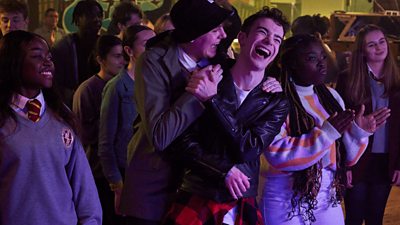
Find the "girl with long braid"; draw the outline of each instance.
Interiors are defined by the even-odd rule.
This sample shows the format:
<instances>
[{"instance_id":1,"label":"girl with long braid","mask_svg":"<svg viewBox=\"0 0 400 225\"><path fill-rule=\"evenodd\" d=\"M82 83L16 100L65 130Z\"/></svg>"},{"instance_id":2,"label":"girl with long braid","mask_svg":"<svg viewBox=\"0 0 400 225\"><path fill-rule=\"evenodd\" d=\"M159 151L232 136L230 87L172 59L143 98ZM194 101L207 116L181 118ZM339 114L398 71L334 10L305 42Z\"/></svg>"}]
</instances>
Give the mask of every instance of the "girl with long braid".
<instances>
[{"instance_id":1,"label":"girl with long braid","mask_svg":"<svg viewBox=\"0 0 400 225\"><path fill-rule=\"evenodd\" d=\"M368 137L384 122L388 115L388 109L384 108L365 117L363 108L356 113L352 110L344 110L344 104L342 99L336 91L327 87L323 83L327 73L327 55L319 39L311 35L299 35L287 39L282 47L281 63L282 67L282 84L291 104L289 115L281 130L264 154L270 165L266 173L266 181L260 206L263 210L265 224L271 225L280 224L310 224L337 225L344 224L343 214L339 203L345 186L345 168L356 163L364 151L368 143Z\"/></svg>"}]
</instances>

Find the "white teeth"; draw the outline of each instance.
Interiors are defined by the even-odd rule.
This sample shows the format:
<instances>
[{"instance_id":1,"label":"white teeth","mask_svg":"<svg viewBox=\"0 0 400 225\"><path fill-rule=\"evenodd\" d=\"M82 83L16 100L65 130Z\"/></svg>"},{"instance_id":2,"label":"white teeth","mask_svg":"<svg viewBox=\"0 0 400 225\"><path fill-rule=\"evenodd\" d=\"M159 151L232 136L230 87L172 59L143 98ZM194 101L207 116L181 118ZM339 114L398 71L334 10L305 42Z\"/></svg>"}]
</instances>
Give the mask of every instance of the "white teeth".
<instances>
[{"instance_id":1,"label":"white teeth","mask_svg":"<svg viewBox=\"0 0 400 225\"><path fill-rule=\"evenodd\" d=\"M269 53L270 52L267 48L261 47L259 47L257 48L261 50Z\"/></svg>"},{"instance_id":2,"label":"white teeth","mask_svg":"<svg viewBox=\"0 0 400 225\"><path fill-rule=\"evenodd\" d=\"M269 57L271 54L271 52L266 48L262 47L258 47L255 49L257 54L265 58Z\"/></svg>"},{"instance_id":3,"label":"white teeth","mask_svg":"<svg viewBox=\"0 0 400 225\"><path fill-rule=\"evenodd\" d=\"M52 72L48 71L44 71L46 72L41 72L41 74L47 77L52 77L53 76Z\"/></svg>"}]
</instances>

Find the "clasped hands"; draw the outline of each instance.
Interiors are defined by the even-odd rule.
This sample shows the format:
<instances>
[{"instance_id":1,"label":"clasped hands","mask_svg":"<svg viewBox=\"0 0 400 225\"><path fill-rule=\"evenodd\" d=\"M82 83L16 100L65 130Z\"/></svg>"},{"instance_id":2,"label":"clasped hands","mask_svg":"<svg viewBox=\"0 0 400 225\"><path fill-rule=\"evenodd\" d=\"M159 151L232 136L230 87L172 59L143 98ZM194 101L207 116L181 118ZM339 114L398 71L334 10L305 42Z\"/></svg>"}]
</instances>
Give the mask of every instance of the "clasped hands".
<instances>
[{"instance_id":1,"label":"clasped hands","mask_svg":"<svg viewBox=\"0 0 400 225\"><path fill-rule=\"evenodd\" d=\"M200 101L204 102L208 100L212 97L217 94L218 83L222 80L223 76L222 77L223 70L219 64L215 65L210 65L201 69L193 71L190 76L185 90L197 97ZM263 82L262 87L263 91L273 93L282 92L282 88L280 84L274 77L269 77Z\"/></svg>"},{"instance_id":2,"label":"clasped hands","mask_svg":"<svg viewBox=\"0 0 400 225\"><path fill-rule=\"evenodd\" d=\"M204 102L208 100L212 97L217 94L218 83L222 80L222 76L223 70L219 64L215 65L210 65L198 70L193 71L190 76L185 90L197 97L200 101Z\"/></svg>"}]
</instances>

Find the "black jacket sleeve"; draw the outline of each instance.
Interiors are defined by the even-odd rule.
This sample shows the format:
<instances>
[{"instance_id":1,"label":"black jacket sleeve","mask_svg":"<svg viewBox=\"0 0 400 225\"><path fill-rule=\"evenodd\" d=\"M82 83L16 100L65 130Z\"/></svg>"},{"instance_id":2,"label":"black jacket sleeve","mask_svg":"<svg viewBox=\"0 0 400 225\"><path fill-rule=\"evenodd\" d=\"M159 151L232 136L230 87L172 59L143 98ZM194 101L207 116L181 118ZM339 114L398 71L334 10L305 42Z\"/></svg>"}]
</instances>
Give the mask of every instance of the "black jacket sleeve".
<instances>
[{"instance_id":1,"label":"black jacket sleeve","mask_svg":"<svg viewBox=\"0 0 400 225\"><path fill-rule=\"evenodd\" d=\"M248 97L253 97L254 101L250 103L244 102L242 106L244 109L237 114L236 114L230 110L224 100L218 96L212 99L212 106L216 115L230 138L230 142L236 149L238 163L249 161L257 160L263 150L268 147L279 132L281 127L287 116L289 108L288 102L282 93L276 94L269 94L269 98L263 98L256 95L266 95L262 92L254 93L250 93Z\"/></svg>"},{"instance_id":2,"label":"black jacket sleeve","mask_svg":"<svg viewBox=\"0 0 400 225\"><path fill-rule=\"evenodd\" d=\"M223 102L223 98L215 97L206 106L211 110L206 110L205 115L187 130L180 138L175 141L174 146L175 155L179 155L179 158L185 162L190 169L197 170L206 176L214 176L225 177L226 173L236 164L257 160L264 149L272 142L274 138L279 132L288 112L288 101L281 94L274 94L269 99L252 96L256 98L249 103L247 110L242 110L237 114L228 106ZM217 118L211 121L210 118Z\"/></svg>"}]
</instances>

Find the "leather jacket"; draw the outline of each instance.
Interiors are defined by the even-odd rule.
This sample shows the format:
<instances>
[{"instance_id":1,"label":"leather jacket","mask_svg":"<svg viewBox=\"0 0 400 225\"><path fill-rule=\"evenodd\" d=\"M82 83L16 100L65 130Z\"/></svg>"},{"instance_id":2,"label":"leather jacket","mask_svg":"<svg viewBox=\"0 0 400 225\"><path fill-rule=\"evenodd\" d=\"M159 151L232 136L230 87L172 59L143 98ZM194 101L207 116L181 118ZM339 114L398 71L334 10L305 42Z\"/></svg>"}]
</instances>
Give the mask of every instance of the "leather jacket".
<instances>
[{"instance_id":1,"label":"leather jacket","mask_svg":"<svg viewBox=\"0 0 400 225\"><path fill-rule=\"evenodd\" d=\"M174 142L171 149L184 166L184 174L180 190L198 195L219 202L234 201L225 185L225 177L230 169L235 166L250 178L250 188L244 193L243 197L255 197L257 192L260 162L259 157L263 150L267 148L279 132L281 127L287 116L289 108L288 102L282 93L267 93L262 91L262 82L252 90L240 106L238 102L232 77L228 69L218 87L218 94L206 103L205 113Z\"/></svg>"}]
</instances>

